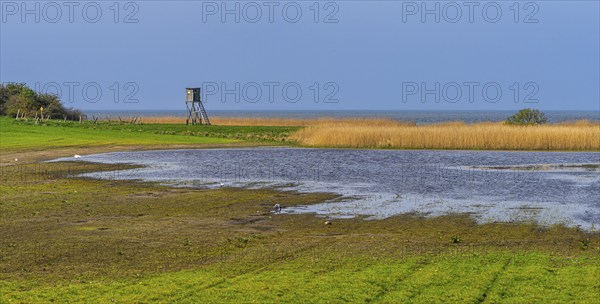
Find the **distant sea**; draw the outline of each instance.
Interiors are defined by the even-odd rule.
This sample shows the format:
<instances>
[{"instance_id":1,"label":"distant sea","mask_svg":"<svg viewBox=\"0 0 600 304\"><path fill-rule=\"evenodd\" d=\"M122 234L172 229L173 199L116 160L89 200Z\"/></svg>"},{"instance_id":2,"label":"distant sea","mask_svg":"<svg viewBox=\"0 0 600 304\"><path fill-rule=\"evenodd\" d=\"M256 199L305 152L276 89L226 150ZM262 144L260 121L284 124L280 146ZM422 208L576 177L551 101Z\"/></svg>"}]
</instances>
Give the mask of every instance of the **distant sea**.
<instances>
[{"instance_id":1,"label":"distant sea","mask_svg":"<svg viewBox=\"0 0 600 304\"><path fill-rule=\"evenodd\" d=\"M305 111L244 111L220 110L212 111L208 110L209 117L268 117L291 118L318 118L323 117L346 118L375 117L384 117L404 121L413 121L419 124L434 123L448 121L462 121L470 123L486 121L502 121L517 111ZM89 116L95 115L102 118L107 117L111 118L140 116L145 117L185 117L185 111L167 110L137 111L84 111ZM544 111L549 121L553 123L574 120L587 119L593 121L600 121L600 112L596 111Z\"/></svg>"}]
</instances>

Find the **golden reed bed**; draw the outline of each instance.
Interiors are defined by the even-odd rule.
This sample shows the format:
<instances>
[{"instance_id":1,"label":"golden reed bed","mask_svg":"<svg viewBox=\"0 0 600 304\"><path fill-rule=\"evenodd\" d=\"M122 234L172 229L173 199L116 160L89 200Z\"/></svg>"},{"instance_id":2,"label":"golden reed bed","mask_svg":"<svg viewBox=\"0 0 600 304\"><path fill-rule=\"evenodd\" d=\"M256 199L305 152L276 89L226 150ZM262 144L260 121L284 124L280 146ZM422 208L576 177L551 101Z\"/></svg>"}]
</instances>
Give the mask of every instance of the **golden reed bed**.
<instances>
[{"instance_id":1,"label":"golden reed bed","mask_svg":"<svg viewBox=\"0 0 600 304\"><path fill-rule=\"evenodd\" d=\"M414 126L381 126L324 124L307 127L293 134L292 138L302 145L318 147L378 148L421 149L486 149L509 150L591 150L596 151L600 150L600 124L582 121L568 123L544 125L538 126L512 126L499 123L488 123L466 124L462 122L454 122Z\"/></svg>"},{"instance_id":2,"label":"golden reed bed","mask_svg":"<svg viewBox=\"0 0 600 304\"><path fill-rule=\"evenodd\" d=\"M436 124L417 125L413 122L403 122L385 118L329 118L309 119L256 117L252 118L232 117L214 117L210 119L214 125L263 126L306 126L292 135L291 139L304 146L317 147L374 148L423 149L487 149L510 150L583 150L600 151L600 123L583 120L537 126L513 126L490 122L470 124L462 122L448 122ZM185 123L185 119L177 117L142 117L142 123Z\"/></svg>"}]
</instances>

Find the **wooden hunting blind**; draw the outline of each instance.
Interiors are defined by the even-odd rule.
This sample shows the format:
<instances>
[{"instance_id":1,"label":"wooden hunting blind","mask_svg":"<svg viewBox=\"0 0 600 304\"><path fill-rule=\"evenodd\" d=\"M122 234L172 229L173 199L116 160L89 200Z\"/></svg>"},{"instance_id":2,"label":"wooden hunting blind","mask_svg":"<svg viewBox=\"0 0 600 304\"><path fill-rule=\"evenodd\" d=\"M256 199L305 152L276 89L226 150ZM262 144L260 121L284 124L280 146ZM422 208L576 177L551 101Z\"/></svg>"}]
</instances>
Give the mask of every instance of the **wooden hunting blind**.
<instances>
[{"instance_id":1,"label":"wooden hunting blind","mask_svg":"<svg viewBox=\"0 0 600 304\"><path fill-rule=\"evenodd\" d=\"M201 88L186 88L186 105L187 113L186 124L190 124L194 125L196 124L200 124L211 125L207 114L201 100Z\"/></svg>"}]
</instances>

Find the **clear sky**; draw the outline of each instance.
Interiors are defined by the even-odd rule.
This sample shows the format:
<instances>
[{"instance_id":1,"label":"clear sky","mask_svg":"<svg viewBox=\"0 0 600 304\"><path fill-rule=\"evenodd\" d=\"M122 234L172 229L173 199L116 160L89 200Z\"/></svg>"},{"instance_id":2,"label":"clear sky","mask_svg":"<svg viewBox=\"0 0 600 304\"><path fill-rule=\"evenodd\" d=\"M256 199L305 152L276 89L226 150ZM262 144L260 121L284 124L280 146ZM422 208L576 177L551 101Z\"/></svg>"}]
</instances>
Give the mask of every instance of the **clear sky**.
<instances>
[{"instance_id":1,"label":"clear sky","mask_svg":"<svg viewBox=\"0 0 600 304\"><path fill-rule=\"evenodd\" d=\"M499 2L371 1L293 2L179 1L85 2L17 2L1 0L0 16L0 82L24 82L40 90L59 93L65 104L86 110L125 109L155 110L184 108L185 86L203 87L206 108L216 110L508 110L531 107L547 110L600 110L600 9L598 1L575 1Z\"/></svg>"}]
</instances>

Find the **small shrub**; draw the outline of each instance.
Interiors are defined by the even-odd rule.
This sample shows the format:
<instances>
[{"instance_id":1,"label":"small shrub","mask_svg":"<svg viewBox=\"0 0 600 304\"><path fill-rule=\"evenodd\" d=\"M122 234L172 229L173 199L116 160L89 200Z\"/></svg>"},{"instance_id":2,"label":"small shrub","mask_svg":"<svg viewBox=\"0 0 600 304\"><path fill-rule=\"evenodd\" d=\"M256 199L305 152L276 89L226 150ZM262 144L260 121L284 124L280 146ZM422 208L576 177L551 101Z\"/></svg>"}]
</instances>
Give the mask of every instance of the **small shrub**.
<instances>
[{"instance_id":1,"label":"small shrub","mask_svg":"<svg viewBox=\"0 0 600 304\"><path fill-rule=\"evenodd\" d=\"M526 108L528 109L523 109L514 115L510 116L506 119L505 123L511 125L537 125L544 124L548 121L544 113L536 109L532 109Z\"/></svg>"}]
</instances>

